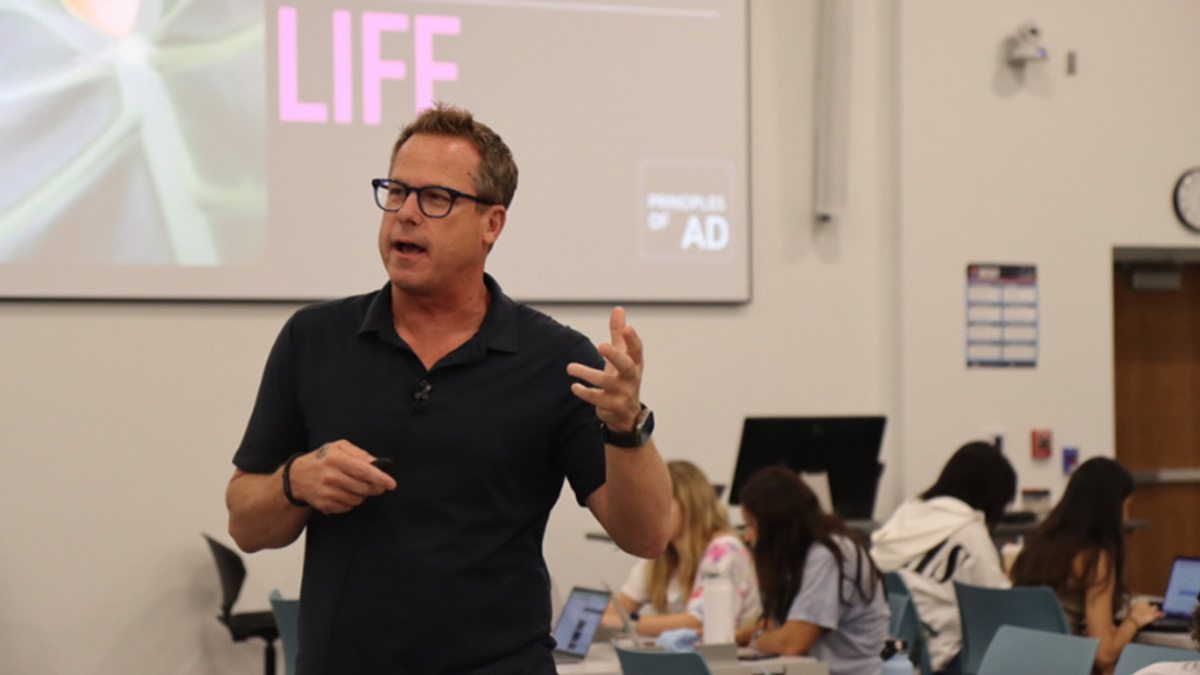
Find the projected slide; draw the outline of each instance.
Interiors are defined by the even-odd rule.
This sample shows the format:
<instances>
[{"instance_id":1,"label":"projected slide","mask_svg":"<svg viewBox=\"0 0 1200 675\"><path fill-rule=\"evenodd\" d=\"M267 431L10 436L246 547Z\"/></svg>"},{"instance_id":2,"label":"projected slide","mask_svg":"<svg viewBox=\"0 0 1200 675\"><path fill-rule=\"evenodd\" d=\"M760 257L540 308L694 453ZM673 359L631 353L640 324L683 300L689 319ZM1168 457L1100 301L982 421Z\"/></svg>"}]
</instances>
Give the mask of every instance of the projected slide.
<instances>
[{"instance_id":1,"label":"projected slide","mask_svg":"<svg viewBox=\"0 0 1200 675\"><path fill-rule=\"evenodd\" d=\"M513 149L521 174L517 195L488 266L511 295L529 301L625 301L738 302L750 299L747 105L746 0L427 0L419 3L396 0L0 0L0 277L0 297L318 299L369 291L386 281L374 242L381 218L371 199L369 179L386 175L390 149L399 128L435 99L466 107L499 132Z\"/></svg>"}]
</instances>

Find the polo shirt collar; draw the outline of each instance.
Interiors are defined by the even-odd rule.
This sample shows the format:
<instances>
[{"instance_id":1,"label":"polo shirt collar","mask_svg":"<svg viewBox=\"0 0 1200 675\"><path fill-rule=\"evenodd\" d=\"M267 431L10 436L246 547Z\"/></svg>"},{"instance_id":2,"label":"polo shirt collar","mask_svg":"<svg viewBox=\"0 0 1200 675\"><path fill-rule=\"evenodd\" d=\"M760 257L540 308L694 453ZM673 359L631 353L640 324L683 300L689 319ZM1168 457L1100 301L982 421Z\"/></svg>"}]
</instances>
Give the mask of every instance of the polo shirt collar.
<instances>
[{"instance_id":1,"label":"polo shirt collar","mask_svg":"<svg viewBox=\"0 0 1200 675\"><path fill-rule=\"evenodd\" d=\"M468 342L480 344L492 350L512 353L517 351L518 344L516 318L517 308L516 303L504 293L493 277L485 273L484 282L490 294L489 306L479 330ZM358 331L359 335L375 331L384 342L407 348L407 344L395 333L391 303L391 285L389 281L371 298Z\"/></svg>"}]
</instances>

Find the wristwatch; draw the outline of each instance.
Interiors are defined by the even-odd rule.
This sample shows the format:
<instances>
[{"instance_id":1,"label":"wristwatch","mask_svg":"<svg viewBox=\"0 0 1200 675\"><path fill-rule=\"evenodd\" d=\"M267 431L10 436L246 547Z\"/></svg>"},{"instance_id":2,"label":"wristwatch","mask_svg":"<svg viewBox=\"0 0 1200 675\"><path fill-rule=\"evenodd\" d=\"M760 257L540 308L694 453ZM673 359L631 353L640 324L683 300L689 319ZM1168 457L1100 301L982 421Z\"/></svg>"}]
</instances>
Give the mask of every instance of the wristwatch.
<instances>
[{"instance_id":1,"label":"wristwatch","mask_svg":"<svg viewBox=\"0 0 1200 675\"><path fill-rule=\"evenodd\" d=\"M654 416L652 411L643 403L633 429L627 432L618 432L601 423L602 430L605 443L614 446L624 448L639 448L647 444L651 436L654 426Z\"/></svg>"}]
</instances>

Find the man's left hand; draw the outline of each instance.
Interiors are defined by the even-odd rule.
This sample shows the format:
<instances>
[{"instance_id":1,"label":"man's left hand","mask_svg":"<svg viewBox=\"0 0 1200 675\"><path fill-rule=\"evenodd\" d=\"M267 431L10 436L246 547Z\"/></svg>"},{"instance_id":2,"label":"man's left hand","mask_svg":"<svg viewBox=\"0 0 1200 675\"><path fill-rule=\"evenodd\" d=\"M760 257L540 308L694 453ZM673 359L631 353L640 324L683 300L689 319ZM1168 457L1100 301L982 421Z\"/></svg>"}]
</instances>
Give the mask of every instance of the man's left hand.
<instances>
[{"instance_id":1,"label":"man's left hand","mask_svg":"<svg viewBox=\"0 0 1200 675\"><path fill-rule=\"evenodd\" d=\"M596 407L597 416L609 428L618 432L628 432L633 430L641 410L640 385L643 368L643 345L634 328L626 323L626 314L623 308L617 307L612 310L609 326L612 342L598 345L598 351L606 362L603 370L598 370L579 363L570 363L567 368L568 374L593 386L589 387L579 383L573 383L571 387L573 394Z\"/></svg>"}]
</instances>

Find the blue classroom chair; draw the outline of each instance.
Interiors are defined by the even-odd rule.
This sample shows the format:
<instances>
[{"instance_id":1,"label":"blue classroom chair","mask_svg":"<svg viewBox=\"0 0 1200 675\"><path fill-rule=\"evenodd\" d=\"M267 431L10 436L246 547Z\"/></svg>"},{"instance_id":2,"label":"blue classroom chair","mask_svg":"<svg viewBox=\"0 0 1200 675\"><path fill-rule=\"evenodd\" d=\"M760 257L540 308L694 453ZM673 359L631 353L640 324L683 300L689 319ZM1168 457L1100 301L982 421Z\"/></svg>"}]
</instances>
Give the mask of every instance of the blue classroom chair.
<instances>
[{"instance_id":1,"label":"blue classroom chair","mask_svg":"<svg viewBox=\"0 0 1200 675\"><path fill-rule=\"evenodd\" d=\"M1191 650L1149 645L1134 642L1125 646L1116 665L1115 675L1131 675L1140 669L1155 663L1189 661L1200 660L1200 654Z\"/></svg>"},{"instance_id":2,"label":"blue classroom chair","mask_svg":"<svg viewBox=\"0 0 1200 675\"><path fill-rule=\"evenodd\" d=\"M299 645L299 617L300 601L296 599L284 599L276 588L270 592L269 597L282 645L284 655L286 675L296 675L296 662Z\"/></svg>"},{"instance_id":3,"label":"blue classroom chair","mask_svg":"<svg viewBox=\"0 0 1200 675\"><path fill-rule=\"evenodd\" d=\"M617 646L616 651L623 675L713 675L701 655L694 652L671 652L647 651L628 649Z\"/></svg>"},{"instance_id":4,"label":"blue classroom chair","mask_svg":"<svg viewBox=\"0 0 1200 675\"><path fill-rule=\"evenodd\" d=\"M979 675L1012 675L1022 673L1031 673L1061 675L1090 675L1099 643L1097 639L1006 625L999 628L989 646L978 671Z\"/></svg>"},{"instance_id":5,"label":"blue classroom chair","mask_svg":"<svg viewBox=\"0 0 1200 675\"><path fill-rule=\"evenodd\" d=\"M1047 587L1016 587L1009 589L986 588L954 582L959 606L962 629L962 649L959 657L963 675L974 675L980 672L981 663L994 637L1002 626L1013 626L1066 635L1070 633L1061 605L1053 590Z\"/></svg>"},{"instance_id":6,"label":"blue classroom chair","mask_svg":"<svg viewBox=\"0 0 1200 675\"><path fill-rule=\"evenodd\" d=\"M890 630L892 637L900 639L906 643L909 657L915 666L919 667L920 675L931 675L932 671L927 647L916 610L915 605L910 597L906 595L889 595L888 599L891 616Z\"/></svg>"}]
</instances>

